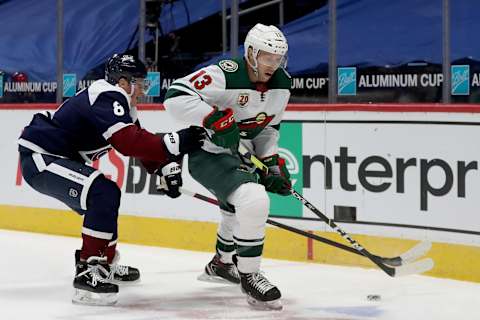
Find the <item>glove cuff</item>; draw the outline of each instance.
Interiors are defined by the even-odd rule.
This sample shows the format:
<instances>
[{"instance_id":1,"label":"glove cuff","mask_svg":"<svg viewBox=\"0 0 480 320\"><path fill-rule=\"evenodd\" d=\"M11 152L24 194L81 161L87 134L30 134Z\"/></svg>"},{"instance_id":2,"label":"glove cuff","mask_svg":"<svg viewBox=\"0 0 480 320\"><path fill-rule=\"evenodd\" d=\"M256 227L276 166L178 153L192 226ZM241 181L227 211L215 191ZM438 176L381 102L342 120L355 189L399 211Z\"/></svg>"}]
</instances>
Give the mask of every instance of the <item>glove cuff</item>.
<instances>
[{"instance_id":1,"label":"glove cuff","mask_svg":"<svg viewBox=\"0 0 480 320\"><path fill-rule=\"evenodd\" d=\"M177 174L181 173L181 168L179 164L175 162L171 162L167 164L161 169L162 176L166 176L170 175Z\"/></svg>"},{"instance_id":2,"label":"glove cuff","mask_svg":"<svg viewBox=\"0 0 480 320\"><path fill-rule=\"evenodd\" d=\"M278 174L286 178L286 179L290 179L290 174L287 169L285 159L279 156L279 154L275 154L273 155L262 159L262 161L268 168L269 166L269 171L273 172L274 174Z\"/></svg>"},{"instance_id":3,"label":"glove cuff","mask_svg":"<svg viewBox=\"0 0 480 320\"><path fill-rule=\"evenodd\" d=\"M215 132L224 131L230 128L235 122L233 112L233 110L229 108L223 111L219 111L217 107L214 107L213 111L206 116L203 121L203 127L214 130Z\"/></svg>"},{"instance_id":4,"label":"glove cuff","mask_svg":"<svg viewBox=\"0 0 480 320\"><path fill-rule=\"evenodd\" d=\"M278 166L279 164L279 156L278 154L274 154L274 155L269 156L261 159L264 164L268 167Z\"/></svg>"},{"instance_id":5,"label":"glove cuff","mask_svg":"<svg viewBox=\"0 0 480 320\"><path fill-rule=\"evenodd\" d=\"M163 139L164 144L170 154L174 156L179 156L180 154L180 138L177 132L172 132L164 134Z\"/></svg>"}]
</instances>

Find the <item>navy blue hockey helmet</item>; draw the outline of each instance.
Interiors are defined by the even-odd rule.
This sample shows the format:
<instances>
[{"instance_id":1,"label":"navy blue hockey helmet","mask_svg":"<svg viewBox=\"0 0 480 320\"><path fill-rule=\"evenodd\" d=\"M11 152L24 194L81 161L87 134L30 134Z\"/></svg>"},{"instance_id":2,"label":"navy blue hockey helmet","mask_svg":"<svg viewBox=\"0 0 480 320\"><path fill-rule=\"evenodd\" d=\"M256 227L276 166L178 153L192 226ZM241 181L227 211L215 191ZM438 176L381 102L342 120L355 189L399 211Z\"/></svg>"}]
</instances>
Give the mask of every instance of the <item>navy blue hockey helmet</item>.
<instances>
[{"instance_id":1,"label":"navy blue hockey helmet","mask_svg":"<svg viewBox=\"0 0 480 320\"><path fill-rule=\"evenodd\" d=\"M146 78L147 70L145 64L131 55L121 54L114 54L107 62L105 68L105 80L112 84L116 84L121 78L125 78L127 81L131 82L135 78Z\"/></svg>"}]
</instances>

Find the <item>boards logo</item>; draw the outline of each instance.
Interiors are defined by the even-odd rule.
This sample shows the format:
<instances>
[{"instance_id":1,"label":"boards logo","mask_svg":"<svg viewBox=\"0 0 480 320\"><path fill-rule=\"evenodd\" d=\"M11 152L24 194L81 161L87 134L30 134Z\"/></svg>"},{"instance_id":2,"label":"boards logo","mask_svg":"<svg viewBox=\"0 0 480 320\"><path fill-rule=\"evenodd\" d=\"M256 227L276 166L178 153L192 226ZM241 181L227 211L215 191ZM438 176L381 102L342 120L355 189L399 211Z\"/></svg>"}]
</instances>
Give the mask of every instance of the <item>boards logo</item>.
<instances>
[{"instance_id":1,"label":"boards logo","mask_svg":"<svg viewBox=\"0 0 480 320\"><path fill-rule=\"evenodd\" d=\"M470 95L470 65L451 65L451 78L452 76L451 84L452 88L451 89L451 95Z\"/></svg>"},{"instance_id":2,"label":"boards logo","mask_svg":"<svg viewBox=\"0 0 480 320\"><path fill-rule=\"evenodd\" d=\"M467 173L478 170L478 161L456 161L453 168L450 163L445 160L437 158L431 159L417 158L411 157L406 159L402 157L391 159L377 155L371 155L360 159L349 151L348 147L340 146L337 154L329 157L321 154L303 157L304 170L303 175L305 188L311 188L311 170L314 163L323 163L325 189L332 189L338 191L356 192L358 190L380 193L389 191L398 194L406 194L407 186L419 189L420 211L428 211L428 200L432 197L439 197L447 195L456 186L457 198L466 198ZM413 174L415 178L407 178ZM415 180L415 185L411 183Z\"/></svg>"},{"instance_id":3,"label":"boards logo","mask_svg":"<svg viewBox=\"0 0 480 320\"><path fill-rule=\"evenodd\" d=\"M4 76L2 72L0 70L0 96L1 98L4 94Z\"/></svg>"},{"instance_id":4,"label":"boards logo","mask_svg":"<svg viewBox=\"0 0 480 320\"><path fill-rule=\"evenodd\" d=\"M356 79L357 77L356 67L339 67L338 70L337 81L338 91L338 95L356 95L357 81Z\"/></svg>"},{"instance_id":5,"label":"boards logo","mask_svg":"<svg viewBox=\"0 0 480 320\"><path fill-rule=\"evenodd\" d=\"M301 193L303 186L302 142L302 124L298 123L282 123L280 128L279 155L284 158L291 177L290 178L293 186ZM286 197L273 194L269 194L271 201L271 215L278 216L302 217L303 213L303 208L302 203L296 200L292 197Z\"/></svg>"},{"instance_id":6,"label":"boards logo","mask_svg":"<svg viewBox=\"0 0 480 320\"><path fill-rule=\"evenodd\" d=\"M145 88L146 90L145 95L148 96L156 97L160 96L160 72L149 72L147 73L147 77L145 80Z\"/></svg>"},{"instance_id":7,"label":"boards logo","mask_svg":"<svg viewBox=\"0 0 480 320\"><path fill-rule=\"evenodd\" d=\"M63 74L63 97L71 97L75 95L76 91L76 74Z\"/></svg>"}]
</instances>

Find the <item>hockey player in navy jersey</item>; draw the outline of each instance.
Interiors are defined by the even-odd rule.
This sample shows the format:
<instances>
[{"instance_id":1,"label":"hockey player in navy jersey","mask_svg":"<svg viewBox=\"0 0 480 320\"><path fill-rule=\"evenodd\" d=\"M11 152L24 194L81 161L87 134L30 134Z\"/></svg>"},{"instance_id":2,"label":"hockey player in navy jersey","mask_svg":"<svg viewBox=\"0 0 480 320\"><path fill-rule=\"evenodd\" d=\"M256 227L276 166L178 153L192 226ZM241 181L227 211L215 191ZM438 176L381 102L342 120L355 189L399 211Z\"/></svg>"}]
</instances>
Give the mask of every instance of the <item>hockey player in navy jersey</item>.
<instances>
[{"instance_id":1,"label":"hockey player in navy jersey","mask_svg":"<svg viewBox=\"0 0 480 320\"><path fill-rule=\"evenodd\" d=\"M136 105L137 98L143 95L146 69L142 62L129 55L115 55L106 63L105 80L98 80L66 101L53 113L48 112L35 114L31 122L23 131L18 142L23 176L28 184L36 190L59 200L84 217L82 232L82 248L75 253L76 273L73 283L75 290L73 303L108 305L116 303L118 290L117 282L138 280L140 276L139 269L118 264L118 253L115 249L117 241L117 222L121 193L117 185L88 164L113 148L122 154L140 159L148 172L160 174L166 185L165 193L174 199L180 195L179 189L182 184L180 162L184 154L200 149L203 142L203 128L192 127L158 136L142 129L137 118Z\"/></svg>"}]
</instances>

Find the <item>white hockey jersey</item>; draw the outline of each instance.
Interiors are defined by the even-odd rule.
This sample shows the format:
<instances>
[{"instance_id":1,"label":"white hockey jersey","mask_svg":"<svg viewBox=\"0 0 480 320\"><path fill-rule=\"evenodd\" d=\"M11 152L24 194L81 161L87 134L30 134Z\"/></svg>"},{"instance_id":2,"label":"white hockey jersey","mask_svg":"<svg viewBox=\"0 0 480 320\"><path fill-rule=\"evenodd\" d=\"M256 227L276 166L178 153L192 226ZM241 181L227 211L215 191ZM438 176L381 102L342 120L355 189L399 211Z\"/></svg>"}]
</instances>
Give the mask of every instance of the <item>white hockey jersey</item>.
<instances>
[{"instance_id":1,"label":"white hockey jersey","mask_svg":"<svg viewBox=\"0 0 480 320\"><path fill-rule=\"evenodd\" d=\"M266 90L258 91L255 83L251 82L248 76L245 60L241 59L223 60L216 65L210 65L173 82L166 94L164 105L167 111L175 118L189 125L203 126L203 120L212 111L213 105L222 110L232 107L235 119L239 127L242 143L260 158L278 153L279 126L290 96L291 78L284 69L278 69L266 85ZM207 140L202 149L212 153L229 152L229 150L215 145Z\"/></svg>"}]
</instances>

